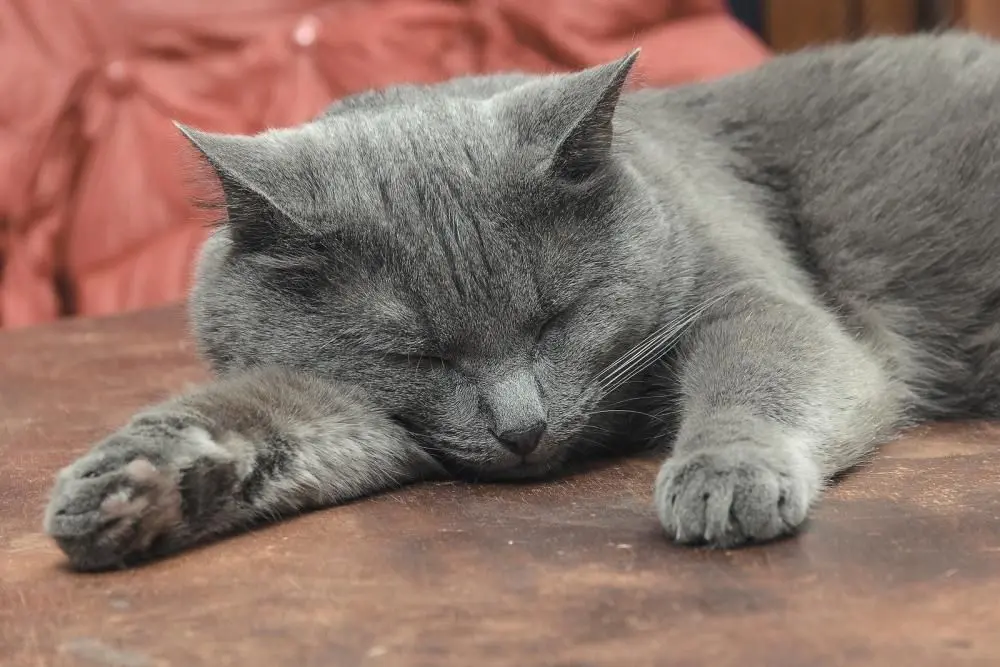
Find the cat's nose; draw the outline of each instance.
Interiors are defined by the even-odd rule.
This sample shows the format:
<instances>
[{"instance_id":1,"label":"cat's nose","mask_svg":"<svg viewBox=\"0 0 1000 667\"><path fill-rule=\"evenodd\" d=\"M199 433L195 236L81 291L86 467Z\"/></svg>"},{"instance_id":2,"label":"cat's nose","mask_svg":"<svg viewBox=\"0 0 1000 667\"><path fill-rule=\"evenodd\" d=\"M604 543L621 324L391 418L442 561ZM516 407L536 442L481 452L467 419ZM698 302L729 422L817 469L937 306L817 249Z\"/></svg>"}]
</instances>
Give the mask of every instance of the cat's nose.
<instances>
[{"instance_id":1,"label":"cat's nose","mask_svg":"<svg viewBox=\"0 0 1000 667\"><path fill-rule=\"evenodd\" d=\"M514 453L522 456L526 456L535 450L538 446L540 441L546 430L547 425L544 421L540 421L535 424L527 428L502 432L497 437L504 446L509 450Z\"/></svg>"}]
</instances>

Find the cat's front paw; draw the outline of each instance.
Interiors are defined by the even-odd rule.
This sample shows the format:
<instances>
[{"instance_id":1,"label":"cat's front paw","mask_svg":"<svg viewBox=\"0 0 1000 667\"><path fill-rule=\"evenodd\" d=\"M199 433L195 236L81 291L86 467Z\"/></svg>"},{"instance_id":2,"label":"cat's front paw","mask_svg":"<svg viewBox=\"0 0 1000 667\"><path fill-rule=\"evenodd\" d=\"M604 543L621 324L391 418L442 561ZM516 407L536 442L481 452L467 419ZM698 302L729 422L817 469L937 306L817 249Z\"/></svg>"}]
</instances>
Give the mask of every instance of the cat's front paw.
<instances>
[{"instance_id":1,"label":"cat's front paw","mask_svg":"<svg viewBox=\"0 0 1000 667\"><path fill-rule=\"evenodd\" d=\"M821 486L819 470L811 460L789 448L762 447L756 443L730 445L716 449L683 453L667 459L658 476L655 491L656 510L667 534L679 543L730 547L773 539L794 531L805 521L810 506L817 497Z\"/></svg>"},{"instance_id":2,"label":"cat's front paw","mask_svg":"<svg viewBox=\"0 0 1000 667\"><path fill-rule=\"evenodd\" d=\"M121 431L113 435L58 474L44 521L44 529L67 555L73 567L80 570L101 570L116 567L147 554L157 542L183 532L185 501L193 493L191 469L205 468L208 460L212 469L219 470L219 449L204 430L163 420L138 420Z\"/></svg>"}]
</instances>

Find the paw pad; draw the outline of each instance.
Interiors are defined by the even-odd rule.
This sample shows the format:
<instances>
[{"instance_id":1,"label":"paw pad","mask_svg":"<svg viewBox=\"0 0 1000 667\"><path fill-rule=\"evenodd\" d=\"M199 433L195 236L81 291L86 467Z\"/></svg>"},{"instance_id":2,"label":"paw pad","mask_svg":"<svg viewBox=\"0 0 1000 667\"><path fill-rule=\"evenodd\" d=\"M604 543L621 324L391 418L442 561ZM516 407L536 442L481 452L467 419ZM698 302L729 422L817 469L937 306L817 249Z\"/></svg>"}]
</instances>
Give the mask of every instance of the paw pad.
<instances>
[{"instance_id":1,"label":"paw pad","mask_svg":"<svg viewBox=\"0 0 1000 667\"><path fill-rule=\"evenodd\" d=\"M658 476L655 495L658 514L667 533L678 542L728 547L750 542L769 540L794 531L802 524L819 491L819 473L812 462L789 451L745 445L704 452L687 453L667 459Z\"/></svg>"}]
</instances>

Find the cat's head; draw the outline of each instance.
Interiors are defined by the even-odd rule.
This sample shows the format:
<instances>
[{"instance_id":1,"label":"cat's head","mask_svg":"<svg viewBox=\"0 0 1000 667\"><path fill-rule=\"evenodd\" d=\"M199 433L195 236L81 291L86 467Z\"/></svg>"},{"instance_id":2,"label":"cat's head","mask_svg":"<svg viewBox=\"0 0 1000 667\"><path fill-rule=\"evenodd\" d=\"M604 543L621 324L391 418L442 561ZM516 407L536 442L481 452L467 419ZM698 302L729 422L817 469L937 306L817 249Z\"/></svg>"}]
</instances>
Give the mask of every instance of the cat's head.
<instances>
[{"instance_id":1,"label":"cat's head","mask_svg":"<svg viewBox=\"0 0 1000 667\"><path fill-rule=\"evenodd\" d=\"M654 329L670 304L671 226L629 162L621 131L619 95L637 53L619 61L570 75L461 80L442 86L400 88L348 99L311 124L250 137L209 134L181 128L211 164L224 187L226 220L205 248L192 304L195 328L203 351L221 372L262 364L280 364L309 370L363 387L383 408L413 431L425 446L453 469L485 476L519 476L546 471L564 459L575 444L600 436L585 427L601 396L600 372Z\"/></svg>"}]
</instances>

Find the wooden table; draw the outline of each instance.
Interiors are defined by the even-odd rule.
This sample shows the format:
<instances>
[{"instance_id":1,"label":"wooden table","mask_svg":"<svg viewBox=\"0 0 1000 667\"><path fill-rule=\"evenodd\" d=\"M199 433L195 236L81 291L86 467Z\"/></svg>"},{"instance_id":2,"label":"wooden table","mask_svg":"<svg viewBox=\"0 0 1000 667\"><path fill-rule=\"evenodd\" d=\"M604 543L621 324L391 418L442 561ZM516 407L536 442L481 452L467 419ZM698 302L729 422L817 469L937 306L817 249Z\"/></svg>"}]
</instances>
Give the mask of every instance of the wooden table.
<instances>
[{"instance_id":1,"label":"wooden table","mask_svg":"<svg viewBox=\"0 0 1000 667\"><path fill-rule=\"evenodd\" d=\"M203 378L178 310L165 310L101 321L81 321L0 335L0 665L200 666L364 665L618 667L653 665L780 666L886 665L897 666L1000 665L1000 427L970 425L921 431L888 447L874 465L836 485L800 538L742 551L710 551L673 547L662 538L649 503L656 462L627 460L569 479L533 485L473 486L458 484L425 485L313 514L131 571L86 576L67 572L60 553L38 529L52 474L139 407Z\"/></svg>"}]
</instances>

